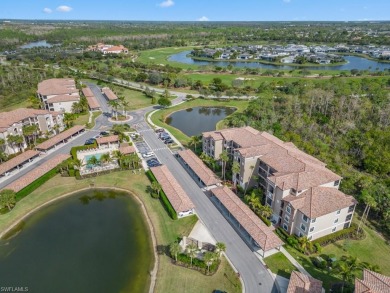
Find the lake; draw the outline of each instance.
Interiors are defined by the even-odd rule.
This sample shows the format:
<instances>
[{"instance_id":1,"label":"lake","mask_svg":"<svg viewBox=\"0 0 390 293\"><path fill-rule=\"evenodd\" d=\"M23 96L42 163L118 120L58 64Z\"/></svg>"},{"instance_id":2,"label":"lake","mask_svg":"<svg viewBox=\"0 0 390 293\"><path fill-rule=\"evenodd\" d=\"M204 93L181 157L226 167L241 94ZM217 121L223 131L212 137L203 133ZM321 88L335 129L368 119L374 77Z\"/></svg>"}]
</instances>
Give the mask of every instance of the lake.
<instances>
[{"instance_id":1,"label":"lake","mask_svg":"<svg viewBox=\"0 0 390 293\"><path fill-rule=\"evenodd\" d=\"M0 286L27 287L29 292L54 292L58 293L79 292L148 292L150 279L149 272L153 269L154 259L149 229L139 204L137 200L125 193L111 190L88 190L76 194L46 207L29 217L21 227L19 233L9 239L0 240Z\"/></svg>"},{"instance_id":2,"label":"lake","mask_svg":"<svg viewBox=\"0 0 390 293\"><path fill-rule=\"evenodd\" d=\"M166 118L165 122L170 125L178 129L188 136L200 135L202 132L211 131L215 130L217 123L233 113L235 110L235 108L225 107L194 107L175 112Z\"/></svg>"},{"instance_id":3,"label":"lake","mask_svg":"<svg viewBox=\"0 0 390 293\"><path fill-rule=\"evenodd\" d=\"M46 40L41 40L43 41L31 42L30 43L20 46L21 49L28 49L38 47L45 47L49 48L53 46L53 45L49 43L48 44Z\"/></svg>"},{"instance_id":4,"label":"lake","mask_svg":"<svg viewBox=\"0 0 390 293\"><path fill-rule=\"evenodd\" d=\"M344 57L348 63L342 65L334 66L316 66L304 67L284 65L277 65L265 64L257 62L240 62L218 61L205 61L195 60L187 56L192 51L182 51L182 52L172 55L167 60L172 61L194 65L203 66L207 65L222 66L226 66L231 65L237 67L241 67L269 69L284 70L304 69L311 70L349 70L353 69L374 71L378 68L381 72L386 69L390 69L390 63L383 63L356 56L344 56Z\"/></svg>"}]
</instances>

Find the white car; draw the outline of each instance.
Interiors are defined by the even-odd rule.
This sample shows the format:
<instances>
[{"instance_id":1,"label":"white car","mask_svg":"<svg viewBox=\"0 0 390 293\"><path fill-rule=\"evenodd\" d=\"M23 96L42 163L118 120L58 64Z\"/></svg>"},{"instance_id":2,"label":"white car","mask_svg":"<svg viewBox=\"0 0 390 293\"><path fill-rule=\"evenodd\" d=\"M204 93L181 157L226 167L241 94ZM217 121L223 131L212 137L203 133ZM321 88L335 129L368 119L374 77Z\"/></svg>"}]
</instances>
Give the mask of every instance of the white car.
<instances>
[{"instance_id":1,"label":"white car","mask_svg":"<svg viewBox=\"0 0 390 293\"><path fill-rule=\"evenodd\" d=\"M146 158L151 157L155 154L152 152L148 152L141 155L143 156L141 157Z\"/></svg>"},{"instance_id":2,"label":"white car","mask_svg":"<svg viewBox=\"0 0 390 293\"><path fill-rule=\"evenodd\" d=\"M193 213L193 211L191 210L187 210L189 211L179 212L179 216L182 217L190 215L194 214Z\"/></svg>"}]
</instances>

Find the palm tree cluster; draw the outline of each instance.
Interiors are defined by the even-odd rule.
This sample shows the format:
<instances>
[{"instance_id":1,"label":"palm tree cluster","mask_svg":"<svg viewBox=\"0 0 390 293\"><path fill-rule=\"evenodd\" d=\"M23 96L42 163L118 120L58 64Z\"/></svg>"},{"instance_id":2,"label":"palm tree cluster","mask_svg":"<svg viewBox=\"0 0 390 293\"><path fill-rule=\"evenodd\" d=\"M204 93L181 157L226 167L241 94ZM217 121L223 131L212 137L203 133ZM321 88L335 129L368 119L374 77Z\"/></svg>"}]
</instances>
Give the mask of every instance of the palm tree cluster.
<instances>
[{"instance_id":1,"label":"palm tree cluster","mask_svg":"<svg viewBox=\"0 0 390 293\"><path fill-rule=\"evenodd\" d=\"M266 218L268 218L272 215L273 211L268 205L262 205L261 202L260 196L258 193L261 190L257 190L257 193L254 190L250 195L246 195L244 198L245 201L248 205L257 215Z\"/></svg>"},{"instance_id":2,"label":"palm tree cluster","mask_svg":"<svg viewBox=\"0 0 390 293\"><path fill-rule=\"evenodd\" d=\"M211 168L214 170L212 171L216 171L217 163L217 161L203 152L202 152L200 156L200 159L207 165Z\"/></svg>"},{"instance_id":3,"label":"palm tree cluster","mask_svg":"<svg viewBox=\"0 0 390 293\"><path fill-rule=\"evenodd\" d=\"M111 100L107 103L112 107L113 111L114 109L115 119L118 120L118 108L122 107L122 116L126 117L127 116L127 112L126 110L128 109L129 103L123 96L119 96L117 100Z\"/></svg>"}]
</instances>

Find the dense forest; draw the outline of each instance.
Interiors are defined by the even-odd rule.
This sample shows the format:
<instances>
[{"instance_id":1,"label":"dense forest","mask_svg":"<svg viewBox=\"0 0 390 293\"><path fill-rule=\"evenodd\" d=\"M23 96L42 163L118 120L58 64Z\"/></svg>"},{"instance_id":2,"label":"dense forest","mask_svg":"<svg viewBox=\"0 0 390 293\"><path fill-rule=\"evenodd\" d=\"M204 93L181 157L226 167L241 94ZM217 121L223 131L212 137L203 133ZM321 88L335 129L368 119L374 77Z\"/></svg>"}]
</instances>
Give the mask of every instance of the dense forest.
<instances>
[{"instance_id":1,"label":"dense forest","mask_svg":"<svg viewBox=\"0 0 390 293\"><path fill-rule=\"evenodd\" d=\"M366 204L371 205L371 217L390 233L390 98L388 89L390 85L390 80L378 79L372 79L346 80L334 78L324 82L313 82L304 80L276 87L266 83L262 84L259 89L259 98L252 101L244 113L237 113L228 118L228 126L240 126L249 125L257 129L269 131L281 139L294 142L298 147L327 163L329 168L343 176L341 188L345 193L355 196L361 202L360 209Z\"/></svg>"}]
</instances>

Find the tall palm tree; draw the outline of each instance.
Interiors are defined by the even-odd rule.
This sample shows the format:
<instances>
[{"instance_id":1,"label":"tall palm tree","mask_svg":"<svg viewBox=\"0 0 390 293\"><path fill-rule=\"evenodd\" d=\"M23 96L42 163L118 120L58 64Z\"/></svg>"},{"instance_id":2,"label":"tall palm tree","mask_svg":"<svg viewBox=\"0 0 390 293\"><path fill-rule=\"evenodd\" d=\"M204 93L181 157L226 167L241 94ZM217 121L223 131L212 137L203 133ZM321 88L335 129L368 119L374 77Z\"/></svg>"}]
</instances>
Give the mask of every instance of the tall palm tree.
<instances>
[{"instance_id":1,"label":"tall palm tree","mask_svg":"<svg viewBox=\"0 0 390 293\"><path fill-rule=\"evenodd\" d=\"M239 174L241 170L240 164L236 161L234 161L232 167L233 179L234 187L236 187L237 183L236 173L237 174Z\"/></svg>"},{"instance_id":2,"label":"tall palm tree","mask_svg":"<svg viewBox=\"0 0 390 293\"><path fill-rule=\"evenodd\" d=\"M121 103L123 107L123 112L124 112L123 114L126 118L127 114L127 109L129 105L129 102L125 100L121 102Z\"/></svg>"},{"instance_id":3,"label":"tall palm tree","mask_svg":"<svg viewBox=\"0 0 390 293\"><path fill-rule=\"evenodd\" d=\"M170 245L169 249L171 256L172 256L176 259L174 260L177 261L177 256L182 250L182 249L179 243L175 242L171 244Z\"/></svg>"},{"instance_id":4,"label":"tall palm tree","mask_svg":"<svg viewBox=\"0 0 390 293\"><path fill-rule=\"evenodd\" d=\"M188 256L190 257L191 261L191 268L192 266L192 262L194 257L196 257L198 249L196 245L192 243L188 245L187 244L186 251Z\"/></svg>"},{"instance_id":5,"label":"tall palm tree","mask_svg":"<svg viewBox=\"0 0 390 293\"><path fill-rule=\"evenodd\" d=\"M151 187L154 192L157 193L158 198L159 196L159 195L162 189L161 185L156 181L153 181Z\"/></svg>"},{"instance_id":6,"label":"tall palm tree","mask_svg":"<svg viewBox=\"0 0 390 293\"><path fill-rule=\"evenodd\" d=\"M246 201L251 209L256 212L258 210L261 208L261 204L259 196L254 192L253 192L249 195L244 196L245 201Z\"/></svg>"},{"instance_id":7,"label":"tall palm tree","mask_svg":"<svg viewBox=\"0 0 390 293\"><path fill-rule=\"evenodd\" d=\"M225 181L226 165L229 159L229 158L228 154L226 150L225 150L220 154L219 158L222 164L222 170L223 180Z\"/></svg>"},{"instance_id":8,"label":"tall palm tree","mask_svg":"<svg viewBox=\"0 0 390 293\"><path fill-rule=\"evenodd\" d=\"M216 245L216 253L217 253L219 258L221 257L222 253L222 252L226 251L226 247L225 243L221 242L217 242Z\"/></svg>"},{"instance_id":9,"label":"tall palm tree","mask_svg":"<svg viewBox=\"0 0 390 293\"><path fill-rule=\"evenodd\" d=\"M108 103L112 108L115 112L116 121L117 119L118 121L118 113L117 108L118 110L119 105L118 101L114 100L110 100Z\"/></svg>"},{"instance_id":10,"label":"tall palm tree","mask_svg":"<svg viewBox=\"0 0 390 293\"><path fill-rule=\"evenodd\" d=\"M306 253L307 252L312 250L313 249L313 245L311 241L306 237L308 236L302 236L304 237L300 237L298 241L299 241L301 249Z\"/></svg>"},{"instance_id":11,"label":"tall palm tree","mask_svg":"<svg viewBox=\"0 0 390 293\"><path fill-rule=\"evenodd\" d=\"M105 164L111 161L111 158L109 153L105 153L101 155L100 160L103 164Z\"/></svg>"},{"instance_id":12,"label":"tall palm tree","mask_svg":"<svg viewBox=\"0 0 390 293\"><path fill-rule=\"evenodd\" d=\"M117 160L119 165L121 165L123 157L124 157L122 153L118 150L115 150L113 153L113 157Z\"/></svg>"},{"instance_id":13,"label":"tall palm tree","mask_svg":"<svg viewBox=\"0 0 390 293\"><path fill-rule=\"evenodd\" d=\"M199 136L191 136L190 139L190 144L193 145L194 145L194 151L196 152L198 142L199 144L201 140Z\"/></svg>"},{"instance_id":14,"label":"tall palm tree","mask_svg":"<svg viewBox=\"0 0 390 293\"><path fill-rule=\"evenodd\" d=\"M98 164L99 164L99 159L95 156L90 157L87 161L88 166L89 165L93 165L94 166Z\"/></svg>"},{"instance_id":15,"label":"tall palm tree","mask_svg":"<svg viewBox=\"0 0 390 293\"><path fill-rule=\"evenodd\" d=\"M38 125L34 124L30 125L24 125L22 128L23 135L24 135L29 145L31 144L31 139L33 139L34 143L33 143L35 146L36 138L36 137L38 133L39 129Z\"/></svg>"},{"instance_id":16,"label":"tall palm tree","mask_svg":"<svg viewBox=\"0 0 390 293\"><path fill-rule=\"evenodd\" d=\"M207 270L209 274L210 271L210 267L213 263L217 257L215 253L208 251L203 255L203 259L206 265L207 265Z\"/></svg>"},{"instance_id":17,"label":"tall palm tree","mask_svg":"<svg viewBox=\"0 0 390 293\"><path fill-rule=\"evenodd\" d=\"M23 151L25 149L21 146L24 144L24 140L23 136L19 135L8 135L7 137L7 141L13 148L15 145L19 146L17 147Z\"/></svg>"}]
</instances>

